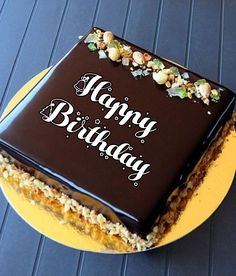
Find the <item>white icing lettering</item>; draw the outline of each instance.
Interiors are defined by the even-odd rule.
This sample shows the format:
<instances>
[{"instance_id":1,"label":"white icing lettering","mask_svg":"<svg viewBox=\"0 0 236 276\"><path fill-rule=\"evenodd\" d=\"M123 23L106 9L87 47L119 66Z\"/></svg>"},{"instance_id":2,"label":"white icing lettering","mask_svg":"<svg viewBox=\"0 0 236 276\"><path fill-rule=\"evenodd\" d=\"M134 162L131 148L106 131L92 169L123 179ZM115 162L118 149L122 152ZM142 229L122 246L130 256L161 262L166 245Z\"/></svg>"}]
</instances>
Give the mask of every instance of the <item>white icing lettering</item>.
<instances>
[{"instance_id":1,"label":"white icing lettering","mask_svg":"<svg viewBox=\"0 0 236 276\"><path fill-rule=\"evenodd\" d=\"M40 113L44 116L42 118L45 122L49 123L50 122L57 126L64 127L65 125L66 127L69 122L69 115L73 113L74 109L72 105L66 101L62 99L55 99L51 101L50 105L45 107ZM64 119L59 123L54 121L61 113L61 116L62 114L61 119ZM44 113L47 108L50 108L49 115L47 115ZM56 105L55 102L59 102L55 109L52 112L52 108ZM68 108L64 111L63 112L64 107L66 107Z\"/></svg>"},{"instance_id":2,"label":"white icing lettering","mask_svg":"<svg viewBox=\"0 0 236 276\"><path fill-rule=\"evenodd\" d=\"M91 118L88 116L80 117L80 111L76 112L73 106L64 99L57 98L50 101L50 104L41 110L42 120L47 123L51 123L58 127L64 127L68 133L75 133L79 140L83 140L88 144L87 149L90 145L99 149L101 156L105 156L105 160L111 157L132 170L132 172L128 177L129 180L134 181L134 185L145 175L151 172L149 170L151 165L133 155L130 151L133 149L130 144L126 142L119 144L108 144L111 133L106 126L101 126L99 117L93 121L100 126L88 127L86 122ZM89 95L92 102L96 102L108 109L104 115L104 119L109 120L114 116L114 118L121 127L128 123L131 128L131 123L138 126L139 130L134 133L136 138L140 139L141 144L145 142L144 138L157 129L156 127L157 121L153 120L149 117L143 116L141 112L129 109L129 105L127 103L119 101L114 97L109 94L112 92L112 84L108 81L102 79L102 76L92 73L85 73L74 86L77 96L81 97ZM70 137L69 135L65 135L66 139ZM147 115L150 113L146 112L144 113Z\"/></svg>"}]
</instances>

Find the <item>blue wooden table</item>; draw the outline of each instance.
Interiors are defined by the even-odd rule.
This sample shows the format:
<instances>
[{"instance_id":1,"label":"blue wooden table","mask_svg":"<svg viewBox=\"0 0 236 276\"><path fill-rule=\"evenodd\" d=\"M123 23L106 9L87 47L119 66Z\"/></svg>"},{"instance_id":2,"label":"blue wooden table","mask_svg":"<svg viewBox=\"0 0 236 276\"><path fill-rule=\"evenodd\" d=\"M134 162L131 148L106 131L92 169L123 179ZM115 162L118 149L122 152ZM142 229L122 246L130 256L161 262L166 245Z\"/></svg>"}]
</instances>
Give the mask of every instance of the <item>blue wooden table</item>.
<instances>
[{"instance_id":1,"label":"blue wooden table","mask_svg":"<svg viewBox=\"0 0 236 276\"><path fill-rule=\"evenodd\" d=\"M236 91L236 1L232 0L123 0L116 1L102 0L0 0L0 113L11 98L22 85L41 70L57 62L73 45L77 40L78 36L84 34L94 25L111 30L118 35L160 55L189 67L193 70L223 84ZM236 178L230 191L223 203L213 216L195 231L173 244L142 254L116 256L89 253L71 249L63 246L44 237L27 225L14 211L9 205L0 191L0 276L23 276L30 275L47 276L94 275L98 276L115 275L150 275L199 276L203 275L232 276L236 275Z\"/></svg>"}]
</instances>

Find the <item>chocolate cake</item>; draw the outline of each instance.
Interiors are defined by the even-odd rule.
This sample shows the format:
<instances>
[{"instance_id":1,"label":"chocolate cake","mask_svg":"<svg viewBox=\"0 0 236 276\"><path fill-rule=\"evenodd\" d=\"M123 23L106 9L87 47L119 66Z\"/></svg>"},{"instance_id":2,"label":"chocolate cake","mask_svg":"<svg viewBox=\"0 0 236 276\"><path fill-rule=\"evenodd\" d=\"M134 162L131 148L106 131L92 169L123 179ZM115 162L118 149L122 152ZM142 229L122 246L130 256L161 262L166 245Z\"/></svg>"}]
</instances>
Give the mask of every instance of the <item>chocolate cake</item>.
<instances>
[{"instance_id":1,"label":"chocolate cake","mask_svg":"<svg viewBox=\"0 0 236 276\"><path fill-rule=\"evenodd\" d=\"M116 248L115 243L123 244L125 250L143 249L155 245L177 219L194 190L203 179L211 162L220 151L225 138L232 128L232 116L235 100L233 92L182 67L146 51L108 32L93 28L85 38L81 39L65 57L49 70L45 76L15 108L0 123L1 175L20 192L24 193L26 197L34 200L92 236L101 231L105 237L106 245L111 248Z\"/></svg>"}]
</instances>

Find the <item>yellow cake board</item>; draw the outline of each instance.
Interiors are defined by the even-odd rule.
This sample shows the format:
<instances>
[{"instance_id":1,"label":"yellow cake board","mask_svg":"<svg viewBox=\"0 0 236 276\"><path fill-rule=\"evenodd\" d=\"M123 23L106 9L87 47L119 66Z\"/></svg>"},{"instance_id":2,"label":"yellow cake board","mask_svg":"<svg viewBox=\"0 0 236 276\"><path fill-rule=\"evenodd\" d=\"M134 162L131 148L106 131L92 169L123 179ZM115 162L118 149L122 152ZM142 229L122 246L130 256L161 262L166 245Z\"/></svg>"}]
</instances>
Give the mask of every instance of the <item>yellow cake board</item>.
<instances>
[{"instance_id":1,"label":"yellow cake board","mask_svg":"<svg viewBox=\"0 0 236 276\"><path fill-rule=\"evenodd\" d=\"M225 197L231 185L235 173L236 165L236 136L235 132L231 132L224 145L222 153L211 166L203 182L195 192L192 198L188 203L185 210L181 215L176 225L174 225L169 233L165 236L157 247L163 246L176 240L184 236L202 224L219 206ZM17 193L14 189L4 183L0 183L4 194L11 205L22 218L35 229L44 235L60 243L76 249L103 253L107 252L112 253L120 253L115 251L107 250L100 244L89 237L81 234L68 224L60 224L58 219L38 205L33 205L21 195ZM32 79L21 89L17 93L10 102L4 112L2 117L5 117L30 90L40 81L50 68L47 68Z\"/></svg>"}]
</instances>

